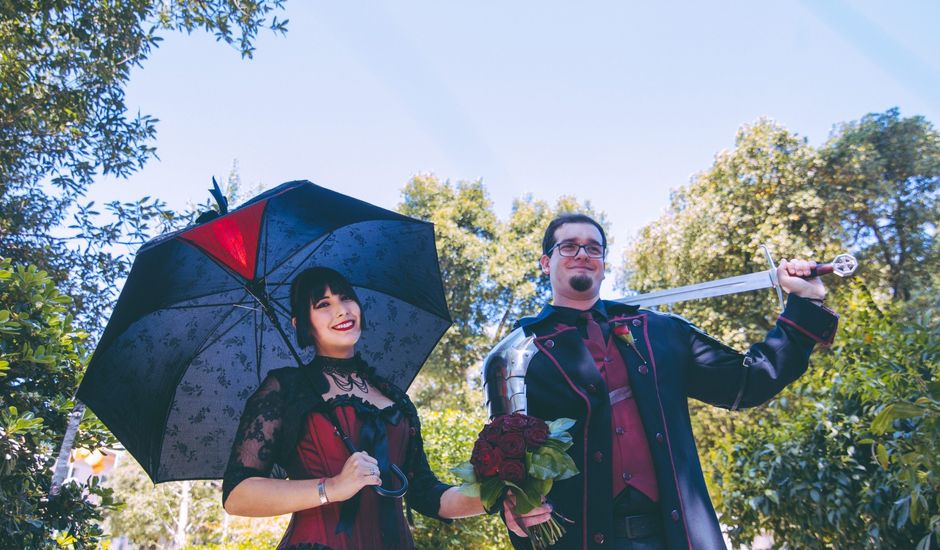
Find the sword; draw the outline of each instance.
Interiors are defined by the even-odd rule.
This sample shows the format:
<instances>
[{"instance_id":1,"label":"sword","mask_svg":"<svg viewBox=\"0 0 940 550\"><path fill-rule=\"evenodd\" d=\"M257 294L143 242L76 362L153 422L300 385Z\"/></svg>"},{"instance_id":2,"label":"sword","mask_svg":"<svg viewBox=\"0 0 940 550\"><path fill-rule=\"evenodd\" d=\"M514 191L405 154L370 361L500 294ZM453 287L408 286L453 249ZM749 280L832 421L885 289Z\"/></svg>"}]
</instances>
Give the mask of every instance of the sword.
<instances>
[{"instance_id":1,"label":"sword","mask_svg":"<svg viewBox=\"0 0 940 550\"><path fill-rule=\"evenodd\" d=\"M771 269L765 271L726 278L708 282L690 285L649 293L625 297L615 300L621 303L646 307L670 304L683 301L733 294L767 288L775 288L780 302L781 310L784 306L784 300L777 276L775 263L766 245L760 246ZM833 273L841 277L851 276L858 268L858 261L851 254L839 254L831 263L819 264L811 271L809 278Z\"/></svg>"}]
</instances>

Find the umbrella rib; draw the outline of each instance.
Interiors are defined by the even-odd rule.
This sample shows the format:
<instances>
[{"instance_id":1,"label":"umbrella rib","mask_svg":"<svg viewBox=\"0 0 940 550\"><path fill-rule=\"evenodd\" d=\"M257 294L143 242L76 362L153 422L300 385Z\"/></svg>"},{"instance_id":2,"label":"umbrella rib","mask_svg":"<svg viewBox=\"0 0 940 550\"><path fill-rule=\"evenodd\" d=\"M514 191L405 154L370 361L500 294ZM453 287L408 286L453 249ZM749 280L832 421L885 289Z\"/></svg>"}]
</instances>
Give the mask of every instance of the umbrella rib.
<instances>
[{"instance_id":1,"label":"umbrella rib","mask_svg":"<svg viewBox=\"0 0 940 550\"><path fill-rule=\"evenodd\" d=\"M334 234L336 229L343 226L339 226L331 230L320 239L320 241L288 275L282 279L285 281L293 280L293 277L301 266L305 265L306 261L319 250L328 239ZM266 265L265 274L266 278L268 273L272 272L288 261L286 258L285 260L272 267L269 272ZM267 262L267 253L265 256L265 262ZM265 237L267 240L267 235Z\"/></svg>"},{"instance_id":2,"label":"umbrella rib","mask_svg":"<svg viewBox=\"0 0 940 550\"><path fill-rule=\"evenodd\" d=\"M261 379L261 360L264 330L261 326L264 322L266 318L262 311L256 310L254 314L255 316L254 330L256 363L255 361L256 378L260 387ZM258 316L260 316L260 323L258 317Z\"/></svg>"},{"instance_id":3,"label":"umbrella rib","mask_svg":"<svg viewBox=\"0 0 940 550\"><path fill-rule=\"evenodd\" d=\"M229 306L233 307L254 310L259 309L242 303L222 302L221 303L205 304L197 304L184 306L182 305L162 308L162 310L183 310L190 309L211 308L215 308ZM247 300L246 303L254 303L254 300Z\"/></svg>"},{"instance_id":4,"label":"umbrella rib","mask_svg":"<svg viewBox=\"0 0 940 550\"><path fill-rule=\"evenodd\" d=\"M254 310L253 308L244 308L250 311L245 312L226 329L224 331L217 333L214 329L193 355L193 359L209 347L217 342L232 330ZM230 317L231 317L237 306L233 304L233 310L227 313L216 326L216 330L220 326Z\"/></svg>"}]
</instances>

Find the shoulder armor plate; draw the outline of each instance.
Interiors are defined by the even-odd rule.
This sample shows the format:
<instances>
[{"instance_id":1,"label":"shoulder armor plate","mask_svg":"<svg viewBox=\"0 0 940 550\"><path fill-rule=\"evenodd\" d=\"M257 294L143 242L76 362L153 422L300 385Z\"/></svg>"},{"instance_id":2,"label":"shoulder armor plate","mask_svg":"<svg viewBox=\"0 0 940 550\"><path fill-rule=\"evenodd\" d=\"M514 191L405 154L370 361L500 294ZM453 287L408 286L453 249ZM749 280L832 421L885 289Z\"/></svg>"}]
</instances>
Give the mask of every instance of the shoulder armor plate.
<instances>
[{"instance_id":1,"label":"shoulder armor plate","mask_svg":"<svg viewBox=\"0 0 940 550\"><path fill-rule=\"evenodd\" d=\"M534 342L535 336L526 336L522 328L518 328L510 333L496 345L484 361L483 376L484 397L490 418L499 415L517 412L527 414L525 377L530 361L538 350Z\"/></svg>"}]
</instances>

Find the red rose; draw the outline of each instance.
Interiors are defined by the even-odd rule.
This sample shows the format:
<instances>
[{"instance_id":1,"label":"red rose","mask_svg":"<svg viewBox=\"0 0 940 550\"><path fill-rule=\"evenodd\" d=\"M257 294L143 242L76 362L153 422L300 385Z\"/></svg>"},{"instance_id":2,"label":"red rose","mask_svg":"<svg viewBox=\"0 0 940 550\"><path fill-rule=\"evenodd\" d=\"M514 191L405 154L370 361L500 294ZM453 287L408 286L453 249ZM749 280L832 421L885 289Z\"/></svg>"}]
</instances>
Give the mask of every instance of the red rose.
<instances>
[{"instance_id":1,"label":"red rose","mask_svg":"<svg viewBox=\"0 0 940 550\"><path fill-rule=\"evenodd\" d=\"M479 438L484 440L493 445L497 445L499 438L502 432L501 429L488 425L483 430L480 434Z\"/></svg>"},{"instance_id":2,"label":"red rose","mask_svg":"<svg viewBox=\"0 0 940 550\"><path fill-rule=\"evenodd\" d=\"M522 461L514 460L505 460L502 464L499 473L499 477L501 480L515 483L519 483L523 481L526 473L524 464Z\"/></svg>"},{"instance_id":3,"label":"red rose","mask_svg":"<svg viewBox=\"0 0 940 550\"><path fill-rule=\"evenodd\" d=\"M492 430L497 433L501 433L503 429L504 422L506 418L506 415L501 415L493 419L487 426Z\"/></svg>"},{"instance_id":4,"label":"red rose","mask_svg":"<svg viewBox=\"0 0 940 550\"><path fill-rule=\"evenodd\" d=\"M527 427L528 423L527 416L516 413L505 417L503 424L504 431L509 432L521 432Z\"/></svg>"},{"instance_id":5,"label":"red rose","mask_svg":"<svg viewBox=\"0 0 940 550\"><path fill-rule=\"evenodd\" d=\"M543 422L541 426L533 426L525 430L524 435L525 442L528 450L532 451L542 446L545 442L549 435L548 425Z\"/></svg>"},{"instance_id":6,"label":"red rose","mask_svg":"<svg viewBox=\"0 0 940 550\"><path fill-rule=\"evenodd\" d=\"M521 433L510 432L510 433L503 434L499 441L498 446L504 456L510 458L518 458L524 456L526 445L525 439Z\"/></svg>"},{"instance_id":7,"label":"red rose","mask_svg":"<svg viewBox=\"0 0 940 550\"><path fill-rule=\"evenodd\" d=\"M479 477L489 477L494 475L499 471L502 460L502 454L500 450L491 446L484 441L478 439L473 449L470 461L474 468L475 473Z\"/></svg>"}]
</instances>

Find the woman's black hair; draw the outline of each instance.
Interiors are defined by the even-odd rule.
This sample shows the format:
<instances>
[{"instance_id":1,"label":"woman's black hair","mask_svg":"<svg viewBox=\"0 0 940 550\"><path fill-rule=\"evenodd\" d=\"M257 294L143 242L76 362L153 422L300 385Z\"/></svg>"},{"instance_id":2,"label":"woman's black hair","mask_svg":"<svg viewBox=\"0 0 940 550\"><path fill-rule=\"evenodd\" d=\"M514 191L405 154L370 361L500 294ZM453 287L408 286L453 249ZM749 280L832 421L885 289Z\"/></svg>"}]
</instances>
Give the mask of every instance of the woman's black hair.
<instances>
[{"instance_id":1,"label":"woman's black hair","mask_svg":"<svg viewBox=\"0 0 940 550\"><path fill-rule=\"evenodd\" d=\"M325 295L328 288L332 294L350 298L360 306L359 325L362 329L365 325L365 317L362 311L362 305L353 287L345 277L335 270L324 267L315 267L306 269L295 277L291 284L290 293L291 315L296 321L296 335L299 346L305 348L314 344L310 319L310 308Z\"/></svg>"}]
</instances>

